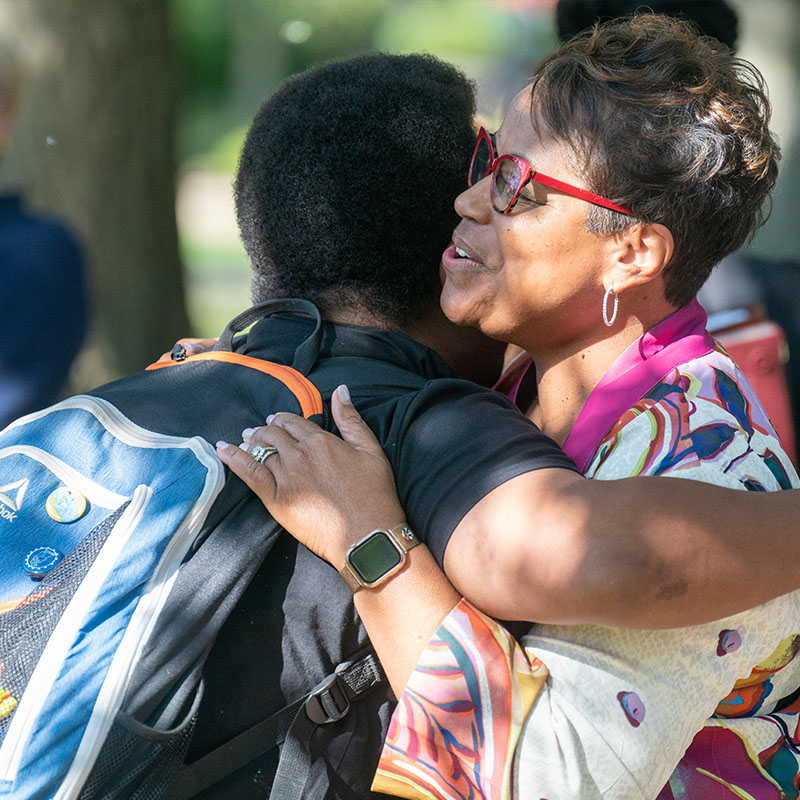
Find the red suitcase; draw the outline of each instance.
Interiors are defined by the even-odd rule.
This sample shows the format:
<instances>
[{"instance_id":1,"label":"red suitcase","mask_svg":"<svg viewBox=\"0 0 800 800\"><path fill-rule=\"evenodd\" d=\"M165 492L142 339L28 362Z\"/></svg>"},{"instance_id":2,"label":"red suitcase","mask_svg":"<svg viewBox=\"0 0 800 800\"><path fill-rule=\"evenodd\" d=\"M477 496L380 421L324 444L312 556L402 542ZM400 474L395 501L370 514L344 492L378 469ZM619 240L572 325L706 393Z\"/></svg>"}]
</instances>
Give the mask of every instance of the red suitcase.
<instances>
[{"instance_id":1,"label":"red suitcase","mask_svg":"<svg viewBox=\"0 0 800 800\"><path fill-rule=\"evenodd\" d=\"M793 416L786 372L786 364L789 358L789 349L783 329L773 320L757 320L715 330L709 325L712 334L738 364L762 402L792 463L797 467L797 457Z\"/></svg>"}]
</instances>

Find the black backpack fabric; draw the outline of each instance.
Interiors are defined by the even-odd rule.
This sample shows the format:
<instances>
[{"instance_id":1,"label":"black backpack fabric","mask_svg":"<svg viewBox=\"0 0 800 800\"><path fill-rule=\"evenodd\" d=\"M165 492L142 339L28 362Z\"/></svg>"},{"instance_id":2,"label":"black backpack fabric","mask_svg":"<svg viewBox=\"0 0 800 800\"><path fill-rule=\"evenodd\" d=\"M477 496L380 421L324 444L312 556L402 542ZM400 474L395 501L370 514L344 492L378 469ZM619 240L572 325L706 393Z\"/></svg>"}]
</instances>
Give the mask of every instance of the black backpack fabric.
<instances>
[{"instance_id":1,"label":"black backpack fabric","mask_svg":"<svg viewBox=\"0 0 800 800\"><path fill-rule=\"evenodd\" d=\"M369 789L395 700L353 608L352 595L333 569L298 544L273 521L259 501L237 477L229 475L181 568L165 608L132 675L114 723L79 796L80 800L123 799L148 800L258 796L278 799L351 800L382 797ZM323 327L316 307L304 300L278 300L251 308L231 322L213 351L170 365L163 365L93 390L92 394L112 404L139 426L169 435L238 442L243 429L282 409L301 413L330 430L329 397L335 387L344 382L357 392L360 386L385 387L385 391L414 391L427 379L392 364L357 358L336 358L332 364L316 363ZM200 749L213 751L187 764L186 758L204 701L203 669L209 656L224 658L234 650L240 662L235 678L248 691L283 700L268 717L248 720L248 728L234 740L209 741ZM313 333L298 345L291 365L276 365L239 354L240 331L267 314L302 314L315 320ZM259 602L258 613L273 615L272 629L280 631L279 668L273 664L265 673L282 675L282 686L259 686L261 669L248 658L248 642L216 640L231 614L244 613L239 602L246 591ZM307 607L310 585L317 596L326 598L323 609ZM289 565L281 570L283 586L269 567L273 558ZM238 770L247 793L240 794L230 776Z\"/></svg>"}]
</instances>

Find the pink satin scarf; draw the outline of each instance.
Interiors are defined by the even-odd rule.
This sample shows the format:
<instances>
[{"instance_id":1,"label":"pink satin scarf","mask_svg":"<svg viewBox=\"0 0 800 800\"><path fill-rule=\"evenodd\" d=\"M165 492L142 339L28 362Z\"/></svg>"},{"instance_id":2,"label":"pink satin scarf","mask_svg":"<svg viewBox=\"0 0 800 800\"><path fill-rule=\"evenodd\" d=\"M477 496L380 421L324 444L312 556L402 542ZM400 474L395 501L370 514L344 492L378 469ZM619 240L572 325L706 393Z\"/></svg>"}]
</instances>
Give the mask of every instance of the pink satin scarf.
<instances>
[{"instance_id":1,"label":"pink satin scarf","mask_svg":"<svg viewBox=\"0 0 800 800\"><path fill-rule=\"evenodd\" d=\"M563 449L575 462L581 472L585 472L601 440L619 418L675 367L711 352L716 344L706 329L707 315L696 299L645 333L629 346L612 365L589 395L563 445Z\"/></svg>"}]
</instances>

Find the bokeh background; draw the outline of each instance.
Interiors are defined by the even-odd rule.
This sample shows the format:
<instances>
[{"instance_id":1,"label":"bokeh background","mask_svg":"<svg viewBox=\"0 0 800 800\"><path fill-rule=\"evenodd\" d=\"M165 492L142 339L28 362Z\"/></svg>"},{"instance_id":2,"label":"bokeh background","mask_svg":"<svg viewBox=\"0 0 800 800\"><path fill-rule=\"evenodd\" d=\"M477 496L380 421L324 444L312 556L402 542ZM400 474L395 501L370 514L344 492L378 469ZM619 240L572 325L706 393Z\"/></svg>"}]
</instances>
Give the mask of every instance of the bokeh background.
<instances>
[{"instance_id":1,"label":"bokeh background","mask_svg":"<svg viewBox=\"0 0 800 800\"><path fill-rule=\"evenodd\" d=\"M249 269L232 217L231 180L246 127L259 106L287 76L320 61L377 49L392 52L427 51L457 64L477 83L479 112L487 126L498 126L503 106L524 85L536 62L556 46L553 0L0 0L0 23L21 43L29 73L16 135L0 169L0 186L20 188L35 207L56 212L68 220L84 243L93 301L92 333L72 372L70 391L79 391L149 364L180 335L216 336L227 320L249 304ZM785 152L772 217L751 247L754 254L784 259L800 258L800 162L798 155L800 79L800 0L730 0L740 17L739 54L757 64L767 79L774 107L774 126Z\"/></svg>"}]
</instances>

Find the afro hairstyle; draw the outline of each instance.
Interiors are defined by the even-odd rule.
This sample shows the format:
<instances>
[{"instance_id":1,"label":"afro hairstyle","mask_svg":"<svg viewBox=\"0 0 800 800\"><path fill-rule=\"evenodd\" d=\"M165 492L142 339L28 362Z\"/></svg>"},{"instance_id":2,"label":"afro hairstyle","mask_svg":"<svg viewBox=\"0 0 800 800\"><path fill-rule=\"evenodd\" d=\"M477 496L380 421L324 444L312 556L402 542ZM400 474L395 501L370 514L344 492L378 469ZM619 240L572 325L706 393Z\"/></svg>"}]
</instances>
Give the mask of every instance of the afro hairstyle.
<instances>
[{"instance_id":1,"label":"afro hairstyle","mask_svg":"<svg viewBox=\"0 0 800 800\"><path fill-rule=\"evenodd\" d=\"M474 86L454 67L428 55L393 55L376 53L321 65L289 78L256 114L243 146L234 186L237 218L241 236L254 270L253 293L256 302L273 297L302 297L317 303L324 313L344 305L362 308L393 324L417 320L439 288L439 262L458 219L453 208L454 197L466 187L466 172L474 141Z\"/></svg>"}]
</instances>

